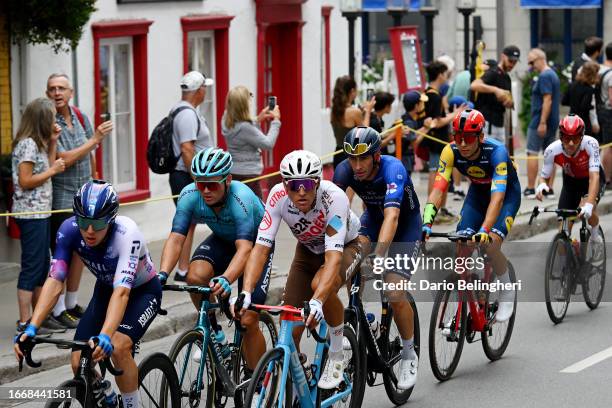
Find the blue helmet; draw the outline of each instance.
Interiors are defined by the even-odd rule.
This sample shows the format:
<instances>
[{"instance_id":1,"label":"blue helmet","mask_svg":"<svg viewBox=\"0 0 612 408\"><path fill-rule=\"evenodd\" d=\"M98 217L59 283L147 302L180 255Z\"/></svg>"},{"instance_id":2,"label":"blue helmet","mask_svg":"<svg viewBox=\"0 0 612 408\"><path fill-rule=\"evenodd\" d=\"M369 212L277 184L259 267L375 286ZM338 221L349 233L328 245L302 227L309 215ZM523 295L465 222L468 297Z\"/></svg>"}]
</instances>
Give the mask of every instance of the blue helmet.
<instances>
[{"instance_id":1,"label":"blue helmet","mask_svg":"<svg viewBox=\"0 0 612 408\"><path fill-rule=\"evenodd\" d=\"M83 218L96 219L104 219L107 224L113 222L118 212L119 204L118 197L112 185L102 180L93 180L84 184L76 193L73 200L73 211L75 215Z\"/></svg>"},{"instance_id":2,"label":"blue helmet","mask_svg":"<svg viewBox=\"0 0 612 408\"><path fill-rule=\"evenodd\" d=\"M357 126L350 130L346 135L344 139L344 152L350 156L373 155L381 150L381 138L379 133L375 130L369 127L361 126Z\"/></svg>"},{"instance_id":3,"label":"blue helmet","mask_svg":"<svg viewBox=\"0 0 612 408\"><path fill-rule=\"evenodd\" d=\"M210 147L195 154L191 164L191 172L196 178L201 177L227 176L230 172L233 163L232 158L230 153L218 148L214 148Z\"/></svg>"}]
</instances>

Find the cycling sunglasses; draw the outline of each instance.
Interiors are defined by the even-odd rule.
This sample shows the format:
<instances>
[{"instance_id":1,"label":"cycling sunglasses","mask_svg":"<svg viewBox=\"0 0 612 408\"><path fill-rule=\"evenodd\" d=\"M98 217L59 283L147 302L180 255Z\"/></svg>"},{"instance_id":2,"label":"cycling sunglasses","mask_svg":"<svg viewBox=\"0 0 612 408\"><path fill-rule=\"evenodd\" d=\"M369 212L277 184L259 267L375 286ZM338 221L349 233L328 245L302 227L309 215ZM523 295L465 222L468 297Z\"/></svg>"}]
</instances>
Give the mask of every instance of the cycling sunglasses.
<instances>
[{"instance_id":1,"label":"cycling sunglasses","mask_svg":"<svg viewBox=\"0 0 612 408\"><path fill-rule=\"evenodd\" d=\"M94 219L76 216L76 220L78 227L82 230L88 230L90 225L96 231L100 231L107 227L108 224L106 219Z\"/></svg>"},{"instance_id":2,"label":"cycling sunglasses","mask_svg":"<svg viewBox=\"0 0 612 408\"><path fill-rule=\"evenodd\" d=\"M365 153L370 149L371 145L369 144L363 143L359 143L354 146L356 147L353 147L350 143L346 142L344 142L344 150L346 154L351 155L361 155Z\"/></svg>"},{"instance_id":3,"label":"cycling sunglasses","mask_svg":"<svg viewBox=\"0 0 612 408\"><path fill-rule=\"evenodd\" d=\"M317 179L292 179L284 181L289 190L293 192L298 192L302 187L306 193L307 192L311 191L316 188L317 183Z\"/></svg>"},{"instance_id":4,"label":"cycling sunglasses","mask_svg":"<svg viewBox=\"0 0 612 408\"><path fill-rule=\"evenodd\" d=\"M560 132L559 136L561 141L566 143L573 142L574 144L578 144L581 140L582 139L582 135L570 135Z\"/></svg>"},{"instance_id":5,"label":"cycling sunglasses","mask_svg":"<svg viewBox=\"0 0 612 408\"><path fill-rule=\"evenodd\" d=\"M454 134L454 140L457 145L461 145L464 142L469 145L474 143L479 139L480 133L466 133L462 132L460 133L458 132Z\"/></svg>"},{"instance_id":6,"label":"cycling sunglasses","mask_svg":"<svg viewBox=\"0 0 612 408\"><path fill-rule=\"evenodd\" d=\"M195 182L196 186L199 191L204 192L206 188L207 189L211 192L218 191L222 186L225 182L227 178L227 176L222 179L217 181L202 181L196 180Z\"/></svg>"}]
</instances>

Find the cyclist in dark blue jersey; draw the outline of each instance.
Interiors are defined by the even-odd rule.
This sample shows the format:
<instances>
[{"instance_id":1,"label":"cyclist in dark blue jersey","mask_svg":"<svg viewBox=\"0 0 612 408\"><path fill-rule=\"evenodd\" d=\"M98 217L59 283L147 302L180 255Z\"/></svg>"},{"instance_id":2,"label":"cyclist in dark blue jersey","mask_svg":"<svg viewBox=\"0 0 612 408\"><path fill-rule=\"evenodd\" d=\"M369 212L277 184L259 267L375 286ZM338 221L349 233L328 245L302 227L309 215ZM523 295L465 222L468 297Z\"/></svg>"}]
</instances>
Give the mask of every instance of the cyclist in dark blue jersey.
<instances>
[{"instance_id":1,"label":"cyclist in dark blue jersey","mask_svg":"<svg viewBox=\"0 0 612 408\"><path fill-rule=\"evenodd\" d=\"M44 285L30 323L23 334L18 334L15 339L15 350L18 357L22 357L20 344L36 334L37 329L56 303L68 274L74 252L78 255L97 278L92 298L76 329L74 340L92 340L98 342L93 354L95 362L110 356L117 368L123 370L123 374L115 379L122 394L124 406L139 406L138 395L138 370L132 354L133 347L144 334L158 312L161 302L161 287L145 241L135 222L128 218L117 215L119 205L117 195L110 184L99 180L94 180L84 184L74 197L73 208L74 216L64 221L58 231L56 247L49 276ZM71 360L73 371L77 370L81 351L74 351Z\"/></svg>"},{"instance_id":2,"label":"cyclist in dark blue jersey","mask_svg":"<svg viewBox=\"0 0 612 408\"><path fill-rule=\"evenodd\" d=\"M197 248L192 257L186 279L189 285L210 285L214 294L224 297L231 293L231 284L238 279L239 291L242 286L242 275L264 214L264 205L250 188L238 181L233 181L230 173L232 162L230 153L214 148L208 148L197 153L192 160L191 171L195 181L183 189L179 197L171 231L163 249L160 266L160 279L164 284L168 277L168 272L173 270L178 260L180 252L191 224L205 224L213 231ZM245 358L250 369L254 369L260 357L265 351L265 340L259 326L259 318L257 312L249 311L241 317L241 323L246 329L244 347ZM273 251L271 251L260 278L253 292L253 303L265 303L270 277ZM197 310L199 310L200 295L191 295ZM221 328L212 316L211 320L216 332L220 333Z\"/></svg>"},{"instance_id":3,"label":"cyclist in dark blue jersey","mask_svg":"<svg viewBox=\"0 0 612 408\"><path fill-rule=\"evenodd\" d=\"M438 171L435 178L434 186L424 210L423 219L423 234L429 236L443 194L448 187L454 167L470 179L471 183L461 211L461 218L456 230L486 243L491 242L487 247L487 253L491 260L494 271L502 283L511 283L507 270L507 259L501 251L501 244L509 232L520 207L521 197L520 183L514 166L504 145L497 140L485 138L482 130L485 122L483 115L479 111L467 109L457 114L452 123L455 141L444 148L441 154ZM514 291L500 291L500 305L496 315L496 321L503 322L510 318L514 310Z\"/></svg>"},{"instance_id":4,"label":"cyclist in dark blue jersey","mask_svg":"<svg viewBox=\"0 0 612 408\"><path fill-rule=\"evenodd\" d=\"M367 127L355 127L344 138L344 151L349 157L338 165L334 174L334 182L344 190L350 187L364 201L366 209L361 217L361 226L359 238L363 248L370 248L371 243L377 243L371 254L365 262L374 265L378 264L377 258L407 254L411 257L417 257L421 232L421 222L419 204L412 182L401 161L391 156L381 155L380 151L381 137L374 129ZM417 379L418 359L414 349L414 332L413 311L408 301L391 292L391 304L403 344L398 379L398 389L408 389L415 385ZM397 282L409 278L412 271L408 269L395 269L395 273L385 276L385 281Z\"/></svg>"}]
</instances>

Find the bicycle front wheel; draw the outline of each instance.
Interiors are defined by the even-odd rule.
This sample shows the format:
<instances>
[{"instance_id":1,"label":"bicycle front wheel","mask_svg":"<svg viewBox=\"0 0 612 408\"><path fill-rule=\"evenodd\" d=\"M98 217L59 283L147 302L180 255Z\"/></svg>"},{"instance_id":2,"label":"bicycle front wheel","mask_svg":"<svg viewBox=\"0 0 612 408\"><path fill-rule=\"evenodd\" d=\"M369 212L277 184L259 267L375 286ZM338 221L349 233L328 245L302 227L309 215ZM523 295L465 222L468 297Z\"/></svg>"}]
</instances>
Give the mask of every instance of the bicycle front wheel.
<instances>
[{"instance_id":1,"label":"bicycle front wheel","mask_svg":"<svg viewBox=\"0 0 612 408\"><path fill-rule=\"evenodd\" d=\"M445 289L438 292L435 299L430 320L429 333L429 355L430 363L434 376L440 381L446 381L451 377L457 366L461 355L466 335L466 306L465 302L460 302L459 294L457 289Z\"/></svg>"},{"instance_id":2,"label":"bicycle front wheel","mask_svg":"<svg viewBox=\"0 0 612 408\"><path fill-rule=\"evenodd\" d=\"M558 233L553 240L549 250L546 263L545 282L545 298L548 315L555 325L562 322L567 312L571 294L572 266L571 255L572 247L563 234Z\"/></svg>"},{"instance_id":3,"label":"bicycle front wheel","mask_svg":"<svg viewBox=\"0 0 612 408\"><path fill-rule=\"evenodd\" d=\"M203 344L203 335L201 331L191 330L178 337L170 351L169 356L175 368L178 378L181 396L187 400L182 402L185 406L194 407L199 406L201 402L205 402L205 407L212 407L215 393L215 371L214 362L210 350L202 350ZM201 378L198 374L201 364L204 364Z\"/></svg>"},{"instance_id":4,"label":"bicycle front wheel","mask_svg":"<svg viewBox=\"0 0 612 408\"><path fill-rule=\"evenodd\" d=\"M585 263L583 273L583 282L582 286L584 299L586 304L591 310L596 309L601 301L605 286L606 270L606 251L605 238L600 225L599 232L602 242L598 243L588 242L587 258Z\"/></svg>"},{"instance_id":5,"label":"bicycle front wheel","mask_svg":"<svg viewBox=\"0 0 612 408\"><path fill-rule=\"evenodd\" d=\"M138 367L139 385L139 397L141 405L146 407L177 408L181 406L181 396L178 378L173 364L169 358L164 354L158 352L150 355L141 362Z\"/></svg>"},{"instance_id":6,"label":"bicycle front wheel","mask_svg":"<svg viewBox=\"0 0 612 408\"><path fill-rule=\"evenodd\" d=\"M56 399L51 399L46 402L45 408L85 408L94 404L90 397L90 404L86 404L86 388L82 381L73 379L64 382L56 388L54 395L61 397Z\"/></svg>"},{"instance_id":7,"label":"bicycle front wheel","mask_svg":"<svg viewBox=\"0 0 612 408\"><path fill-rule=\"evenodd\" d=\"M415 387L405 390L397 388L397 380L399 373L399 363L401 358L402 346L402 340L400 336L398 328L393 317L393 309L389 307L387 315L383 317L381 321L388 329L382 333L379 341L382 354L390 366L393 373L384 373L383 378L385 389L389 399L396 405L402 405L408 400ZM407 292L408 299L413 311L414 341L414 346L416 354L420 357L420 326L417 308L414 300L411 294Z\"/></svg>"},{"instance_id":8,"label":"bicycle front wheel","mask_svg":"<svg viewBox=\"0 0 612 408\"><path fill-rule=\"evenodd\" d=\"M292 407L292 388L289 377L289 373L287 373L287 380L286 384L281 384L284 352L280 349L272 349L265 353L257 365L248 387L244 401L244 406L256 408ZM285 391L285 397L279 406L280 397L280 393L283 388Z\"/></svg>"}]
</instances>

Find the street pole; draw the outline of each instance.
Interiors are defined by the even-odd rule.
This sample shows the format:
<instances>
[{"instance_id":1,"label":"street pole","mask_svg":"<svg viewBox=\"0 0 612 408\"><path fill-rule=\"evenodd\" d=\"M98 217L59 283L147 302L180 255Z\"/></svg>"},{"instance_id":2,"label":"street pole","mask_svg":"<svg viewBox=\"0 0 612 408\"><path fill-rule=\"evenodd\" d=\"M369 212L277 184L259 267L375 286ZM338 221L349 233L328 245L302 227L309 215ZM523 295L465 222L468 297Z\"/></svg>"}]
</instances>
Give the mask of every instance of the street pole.
<instances>
[{"instance_id":1,"label":"street pole","mask_svg":"<svg viewBox=\"0 0 612 408\"><path fill-rule=\"evenodd\" d=\"M349 76L354 79L355 63L355 45L354 28L357 17L361 16L361 12L352 12L343 12L342 15L347 19L348 23L349 49L348 48L349 58Z\"/></svg>"},{"instance_id":2,"label":"street pole","mask_svg":"<svg viewBox=\"0 0 612 408\"><path fill-rule=\"evenodd\" d=\"M434 46L433 23L434 18L438 13L438 9L431 7L429 8L421 7L420 12L425 19L425 23L426 39L425 43L426 47L426 61L433 61L434 55Z\"/></svg>"},{"instance_id":3,"label":"street pole","mask_svg":"<svg viewBox=\"0 0 612 408\"><path fill-rule=\"evenodd\" d=\"M390 9L389 11L388 9L388 14L392 17L393 21L393 27L397 27L401 26L402 22L402 18L406 11L401 9Z\"/></svg>"},{"instance_id":4,"label":"street pole","mask_svg":"<svg viewBox=\"0 0 612 408\"><path fill-rule=\"evenodd\" d=\"M460 8L459 11L464 17L464 60L465 70L469 69L469 56L470 52L469 31L469 16L473 13L475 9L471 8Z\"/></svg>"}]
</instances>

